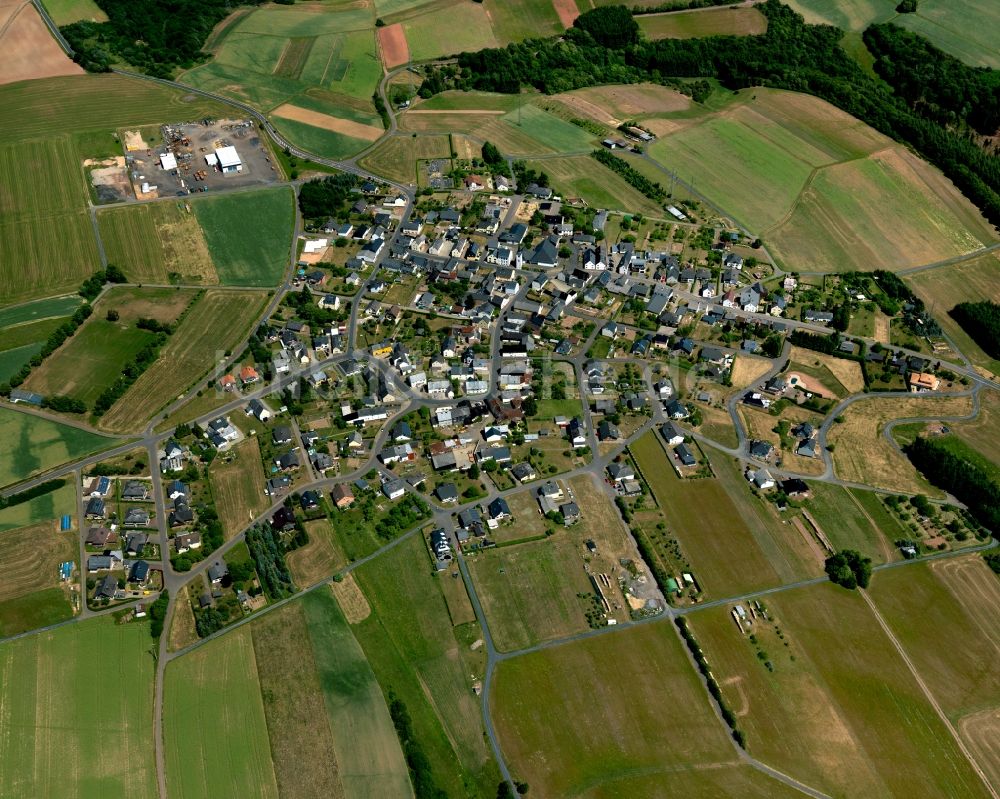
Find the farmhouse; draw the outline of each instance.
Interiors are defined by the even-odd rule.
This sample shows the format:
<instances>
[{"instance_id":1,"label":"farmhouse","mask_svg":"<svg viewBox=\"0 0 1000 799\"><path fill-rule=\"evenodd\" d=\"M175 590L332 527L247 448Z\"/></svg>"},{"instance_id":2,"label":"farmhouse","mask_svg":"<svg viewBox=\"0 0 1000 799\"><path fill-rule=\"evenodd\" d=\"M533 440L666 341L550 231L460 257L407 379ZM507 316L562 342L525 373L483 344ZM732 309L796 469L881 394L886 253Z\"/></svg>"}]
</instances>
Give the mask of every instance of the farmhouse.
<instances>
[{"instance_id":1,"label":"farmhouse","mask_svg":"<svg viewBox=\"0 0 1000 799\"><path fill-rule=\"evenodd\" d=\"M354 495L350 487L345 484L337 484L331 491L331 498L335 506L339 509L345 509L351 506L355 500Z\"/></svg>"}]
</instances>

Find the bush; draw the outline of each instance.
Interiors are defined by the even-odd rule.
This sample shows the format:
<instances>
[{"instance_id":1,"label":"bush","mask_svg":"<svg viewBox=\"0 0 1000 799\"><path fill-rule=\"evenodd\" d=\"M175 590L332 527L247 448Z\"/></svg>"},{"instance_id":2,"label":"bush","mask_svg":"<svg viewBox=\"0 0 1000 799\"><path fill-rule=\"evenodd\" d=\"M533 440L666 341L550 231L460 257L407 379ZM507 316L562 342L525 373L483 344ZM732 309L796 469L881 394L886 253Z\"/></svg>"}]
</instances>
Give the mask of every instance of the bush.
<instances>
[{"instance_id":1,"label":"bush","mask_svg":"<svg viewBox=\"0 0 1000 799\"><path fill-rule=\"evenodd\" d=\"M865 588L869 585L871 573L871 559L863 556L855 550L841 550L825 560L825 571L832 582L852 590L857 587Z\"/></svg>"}]
</instances>

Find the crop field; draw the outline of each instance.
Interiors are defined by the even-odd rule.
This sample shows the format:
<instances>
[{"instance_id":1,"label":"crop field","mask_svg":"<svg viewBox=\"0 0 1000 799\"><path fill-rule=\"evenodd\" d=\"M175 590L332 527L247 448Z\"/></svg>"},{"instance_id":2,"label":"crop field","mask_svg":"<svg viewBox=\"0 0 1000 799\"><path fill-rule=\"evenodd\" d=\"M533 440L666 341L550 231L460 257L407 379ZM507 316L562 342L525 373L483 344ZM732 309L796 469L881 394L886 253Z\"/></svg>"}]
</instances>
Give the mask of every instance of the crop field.
<instances>
[{"instance_id":1,"label":"crop field","mask_svg":"<svg viewBox=\"0 0 1000 799\"><path fill-rule=\"evenodd\" d=\"M459 3L409 19L402 23L410 56L414 60L435 59L465 51L471 52L500 46L501 42L490 25L491 11L487 10L487 4Z\"/></svg>"},{"instance_id":2,"label":"crop field","mask_svg":"<svg viewBox=\"0 0 1000 799\"><path fill-rule=\"evenodd\" d=\"M219 282L204 236L189 201L152 203L99 211L98 220L101 237L109 262L124 266L131 281L138 283L167 283L173 273L179 277L180 282L214 284Z\"/></svg>"},{"instance_id":3,"label":"crop field","mask_svg":"<svg viewBox=\"0 0 1000 799\"><path fill-rule=\"evenodd\" d=\"M234 346L242 337L259 312L264 299L263 292L230 292L220 289L208 289L170 337L157 359L101 419L101 427L110 430L129 430L139 426L157 411L212 368L227 349Z\"/></svg>"},{"instance_id":4,"label":"crop field","mask_svg":"<svg viewBox=\"0 0 1000 799\"><path fill-rule=\"evenodd\" d=\"M529 38L543 38L561 33L565 29L551 0L485 0L483 6L492 25L495 37L500 45Z\"/></svg>"},{"instance_id":5,"label":"crop field","mask_svg":"<svg viewBox=\"0 0 1000 799\"><path fill-rule=\"evenodd\" d=\"M0 328L4 328L42 321L47 319L70 316L85 301L76 294L59 297L48 298L5 308L0 311Z\"/></svg>"},{"instance_id":6,"label":"crop field","mask_svg":"<svg viewBox=\"0 0 1000 799\"><path fill-rule=\"evenodd\" d=\"M268 505L268 499L263 493L265 478L261 460L259 443L256 437L251 437L231 449L223 456L215 460L209 470L209 475L214 502L227 539L232 537L248 525L251 519L259 514Z\"/></svg>"},{"instance_id":7,"label":"crop field","mask_svg":"<svg viewBox=\"0 0 1000 799\"><path fill-rule=\"evenodd\" d=\"M985 299L1000 303L1000 282L996 279L1000 271L1000 257L992 253L962 263L915 273L906 277L905 281L925 303L946 334L973 363L995 373L1000 373L1000 362L987 355L949 314L950 310L963 301L979 301Z\"/></svg>"},{"instance_id":8,"label":"crop field","mask_svg":"<svg viewBox=\"0 0 1000 799\"><path fill-rule=\"evenodd\" d=\"M995 238L973 207L941 173L901 147L893 147L862 160L831 165L816 173L786 221L766 231L777 257L789 263L808 264L810 269L829 272L866 264L892 269L923 264L973 252ZM866 220L865 234L859 242L859 220Z\"/></svg>"},{"instance_id":9,"label":"crop field","mask_svg":"<svg viewBox=\"0 0 1000 799\"><path fill-rule=\"evenodd\" d=\"M0 534L0 569L6 576L0 588L0 637L12 635L35 626L43 626L73 615L71 604L60 588L59 567L63 561L78 560L77 536L76 532L58 532L54 520L38 524L6 531ZM12 618L6 609L15 603L18 610L37 606L40 612L26 614L21 618ZM48 602L47 589L55 589L61 601Z\"/></svg>"},{"instance_id":10,"label":"crop field","mask_svg":"<svg viewBox=\"0 0 1000 799\"><path fill-rule=\"evenodd\" d=\"M389 136L383 139L372 152L368 154L360 161L360 165L377 175L403 183L418 183L420 167L417 162L421 159L450 159L451 152L447 135L423 135L415 138L411 136Z\"/></svg>"},{"instance_id":11,"label":"crop field","mask_svg":"<svg viewBox=\"0 0 1000 799\"><path fill-rule=\"evenodd\" d=\"M756 644L738 630L727 606L691 614L690 622L714 674L747 736L749 754L827 794L850 796L901 795L923 791L941 795L982 796L984 790L862 597L826 582L769 597L764 603L770 620L758 619L753 626Z\"/></svg>"},{"instance_id":12,"label":"crop field","mask_svg":"<svg viewBox=\"0 0 1000 799\"><path fill-rule=\"evenodd\" d=\"M917 13L899 15L892 20L901 26L926 37L936 46L972 66L1000 69L1000 8L990 0L925 0L918 5Z\"/></svg>"},{"instance_id":13,"label":"crop field","mask_svg":"<svg viewBox=\"0 0 1000 799\"><path fill-rule=\"evenodd\" d=\"M588 607L578 594L594 594L583 564L567 534L559 534L551 539L483 552L468 562L497 648L503 651L517 650L545 640L560 637L587 629L586 611Z\"/></svg>"},{"instance_id":14,"label":"crop field","mask_svg":"<svg viewBox=\"0 0 1000 799\"><path fill-rule=\"evenodd\" d=\"M945 417L966 415L972 411L972 400L968 397L878 398L872 398L855 402L843 414L844 422L831 427L827 442L834 445L833 462L838 477L847 480L890 490L911 493L924 493L941 497L941 492L928 484L916 471L905 456L883 437L882 428L889 420L916 417Z\"/></svg>"},{"instance_id":15,"label":"crop field","mask_svg":"<svg viewBox=\"0 0 1000 799\"><path fill-rule=\"evenodd\" d=\"M943 175L862 123L817 99L792 93L757 90L751 95L744 92L722 109L696 118L678 119L679 129L662 137L648 149L652 157L726 209L735 219L766 236L782 260L821 272L855 268L903 268L972 251L996 237L975 210Z\"/></svg>"},{"instance_id":16,"label":"crop field","mask_svg":"<svg viewBox=\"0 0 1000 799\"><path fill-rule=\"evenodd\" d=\"M152 641L147 623L119 624L109 617L76 623L0 645L0 700L6 734L0 737L0 796L67 797L90 799L115 795L152 799L157 795L153 756L153 695L154 661L149 652Z\"/></svg>"},{"instance_id":17,"label":"crop field","mask_svg":"<svg viewBox=\"0 0 1000 799\"><path fill-rule=\"evenodd\" d=\"M65 485L52 492L47 493L23 503L17 504L0 510L0 533L17 528L52 521L63 515L76 513L78 506L76 491L72 481L68 481Z\"/></svg>"},{"instance_id":18,"label":"crop field","mask_svg":"<svg viewBox=\"0 0 1000 799\"><path fill-rule=\"evenodd\" d=\"M205 238L220 281L223 285L268 287L277 285L288 267L294 215L292 192L285 188L279 188L205 198L193 205L195 215L204 232Z\"/></svg>"},{"instance_id":19,"label":"crop field","mask_svg":"<svg viewBox=\"0 0 1000 799\"><path fill-rule=\"evenodd\" d=\"M431 567L425 543L415 535L381 557L354 572L371 608L371 615L351 627L385 693L391 689L406 705L416 734L431 765L435 781L447 796L494 795L499 776L483 734L483 725L478 702L471 689L472 679L481 678L486 662L481 648L474 652L468 648L479 636L477 625L453 626Z\"/></svg>"},{"instance_id":20,"label":"crop field","mask_svg":"<svg viewBox=\"0 0 1000 799\"><path fill-rule=\"evenodd\" d=\"M814 497L804 502L806 508L816 521L835 549L849 548L857 550L877 564L900 559L892 542L897 539L906 537L901 527L885 509L881 509L880 499L870 492L857 492L871 499L862 502L852 489L821 482L814 482L809 485Z\"/></svg>"},{"instance_id":21,"label":"crop field","mask_svg":"<svg viewBox=\"0 0 1000 799\"><path fill-rule=\"evenodd\" d=\"M6 485L26 479L30 476L111 446L116 443L113 439L3 407L0 411L0 437L17 457L10 457L0 460L0 485Z\"/></svg>"},{"instance_id":22,"label":"crop field","mask_svg":"<svg viewBox=\"0 0 1000 799\"><path fill-rule=\"evenodd\" d=\"M0 382L7 382L11 377L19 372L23 366L27 364L33 356L39 353L45 343L40 341L35 343L0 351Z\"/></svg>"},{"instance_id":23,"label":"crop field","mask_svg":"<svg viewBox=\"0 0 1000 799\"><path fill-rule=\"evenodd\" d=\"M544 796L555 796L784 796L780 783L752 778L742 769L726 730L709 706L709 698L669 622L661 622L543 650L501 663L497 670L491 702L501 746L512 770ZM573 723L553 724L553 719L568 719Z\"/></svg>"},{"instance_id":24,"label":"crop field","mask_svg":"<svg viewBox=\"0 0 1000 799\"><path fill-rule=\"evenodd\" d=\"M0 302L10 303L75 289L99 264L96 240L85 212L86 196L80 166L72 140L67 136L31 141L5 142L0 135L0 170L5 176L5 189L0 201ZM52 229L59 229L60 236L52 236ZM0 90L0 103L6 93Z\"/></svg>"},{"instance_id":25,"label":"crop field","mask_svg":"<svg viewBox=\"0 0 1000 799\"><path fill-rule=\"evenodd\" d=\"M581 155L530 161L529 165L547 174L552 184L566 197L582 197L590 206L642 213L646 215L662 215L662 209L653 201L647 198L618 175L588 155Z\"/></svg>"},{"instance_id":26,"label":"crop field","mask_svg":"<svg viewBox=\"0 0 1000 799\"><path fill-rule=\"evenodd\" d=\"M0 5L0 82L6 83L57 76L74 76L83 74L83 69L68 56L52 35L36 7L16 0L4 0Z\"/></svg>"},{"instance_id":27,"label":"crop field","mask_svg":"<svg viewBox=\"0 0 1000 799\"><path fill-rule=\"evenodd\" d=\"M732 500L720 480L712 478L684 480L677 477L656 437L659 433L651 432L630 446L630 450L666 517L667 523L688 556L700 585L709 596L720 597L768 587L781 582L778 573L755 538L740 509ZM713 508L713 513L707 515L701 510L708 507Z\"/></svg>"},{"instance_id":28,"label":"crop field","mask_svg":"<svg viewBox=\"0 0 1000 799\"><path fill-rule=\"evenodd\" d=\"M168 789L175 794L187 797L241 796L277 799L278 794L269 745L268 733L250 629L245 626L188 653L167 665L164 689L163 731Z\"/></svg>"},{"instance_id":29,"label":"crop field","mask_svg":"<svg viewBox=\"0 0 1000 799\"><path fill-rule=\"evenodd\" d=\"M767 19L757 9L750 7L726 8L718 7L662 14L644 15L637 17L642 33L648 38L654 40L668 38L676 39L697 38L721 35L756 35L764 33L767 27Z\"/></svg>"},{"instance_id":30,"label":"crop field","mask_svg":"<svg viewBox=\"0 0 1000 799\"><path fill-rule=\"evenodd\" d=\"M83 20L102 22L107 20L107 16L96 4L93 0L45 0L44 5L55 23L60 26Z\"/></svg>"}]
</instances>

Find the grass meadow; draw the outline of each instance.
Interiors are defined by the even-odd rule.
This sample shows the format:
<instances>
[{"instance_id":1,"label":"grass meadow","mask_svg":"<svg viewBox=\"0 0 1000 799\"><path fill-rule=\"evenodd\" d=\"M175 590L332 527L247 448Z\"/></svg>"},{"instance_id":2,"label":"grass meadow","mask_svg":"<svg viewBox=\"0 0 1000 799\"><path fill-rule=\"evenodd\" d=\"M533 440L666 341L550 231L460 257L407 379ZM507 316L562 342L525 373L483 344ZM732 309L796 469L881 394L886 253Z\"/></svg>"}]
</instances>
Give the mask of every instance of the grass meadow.
<instances>
[{"instance_id":1,"label":"grass meadow","mask_svg":"<svg viewBox=\"0 0 1000 799\"><path fill-rule=\"evenodd\" d=\"M616 209L656 216L662 214L662 209L653 201L647 198L618 175L588 155L529 161L529 165L548 174L552 183L565 196L573 196L582 198L593 207Z\"/></svg>"},{"instance_id":2,"label":"grass meadow","mask_svg":"<svg viewBox=\"0 0 1000 799\"><path fill-rule=\"evenodd\" d=\"M161 408L210 371L227 350L239 342L259 313L264 300L264 293L227 291L223 289L208 289L191 309L160 351L160 355L100 420L100 427L111 431L137 429Z\"/></svg>"},{"instance_id":3,"label":"grass meadow","mask_svg":"<svg viewBox=\"0 0 1000 799\"><path fill-rule=\"evenodd\" d=\"M247 526L251 518L257 516L269 503L263 492L265 477L261 460L259 443L256 437L252 437L232 448L223 456L215 459L209 469L209 476L214 502L227 539L232 537Z\"/></svg>"},{"instance_id":4,"label":"grass meadow","mask_svg":"<svg viewBox=\"0 0 1000 799\"><path fill-rule=\"evenodd\" d=\"M167 665L164 690L163 730L168 790L177 795L195 799L202 797L235 796L277 799L278 794L269 746L269 739L250 629L244 626L200 647Z\"/></svg>"},{"instance_id":5,"label":"grass meadow","mask_svg":"<svg viewBox=\"0 0 1000 799\"><path fill-rule=\"evenodd\" d=\"M917 13L899 15L893 21L901 26L926 37L937 47L975 67L1000 68L1000 7L990 0L923 0L919 3Z\"/></svg>"},{"instance_id":6,"label":"grass meadow","mask_svg":"<svg viewBox=\"0 0 1000 799\"><path fill-rule=\"evenodd\" d=\"M0 382L6 382L38 353L51 333L62 324L84 300L78 296L37 301L11 307L0 311Z\"/></svg>"},{"instance_id":7,"label":"grass meadow","mask_svg":"<svg viewBox=\"0 0 1000 799\"><path fill-rule=\"evenodd\" d=\"M93 0L45 0L44 6L57 25L61 26L84 20L102 22L107 20L107 16L97 5Z\"/></svg>"},{"instance_id":8,"label":"grass meadow","mask_svg":"<svg viewBox=\"0 0 1000 799\"><path fill-rule=\"evenodd\" d=\"M892 541L908 537L893 517L883 508L877 496L870 492L857 492L834 484L816 482L809 484L813 497L803 503L835 549L855 549L876 563L883 563L899 559Z\"/></svg>"},{"instance_id":9,"label":"grass meadow","mask_svg":"<svg viewBox=\"0 0 1000 799\"><path fill-rule=\"evenodd\" d=\"M807 23L833 25L848 31L862 31L872 24L884 22L897 16L895 10L896 0L834 0L789 0L788 5L803 15Z\"/></svg>"},{"instance_id":10,"label":"grass meadow","mask_svg":"<svg viewBox=\"0 0 1000 799\"><path fill-rule=\"evenodd\" d=\"M472 52L501 45L490 23L491 15L485 4L459 3L408 19L402 23L411 59L418 60L439 58L464 51ZM461 35L456 37L456 31L461 31Z\"/></svg>"},{"instance_id":11,"label":"grass meadow","mask_svg":"<svg viewBox=\"0 0 1000 799\"><path fill-rule=\"evenodd\" d=\"M6 577L0 589L0 637L5 637L72 617L73 609L66 592L62 590L58 569L61 563L70 560L78 560L77 532L58 532L55 520L44 522L3 532L0 536L0 569Z\"/></svg>"},{"instance_id":12,"label":"grass meadow","mask_svg":"<svg viewBox=\"0 0 1000 799\"><path fill-rule=\"evenodd\" d=\"M648 15L643 15L637 18L642 32L647 38L654 39L674 38L674 39L697 38L721 35L756 35L764 33L767 27L767 19L757 9L750 7L727 8L719 7L687 11Z\"/></svg>"},{"instance_id":13,"label":"grass meadow","mask_svg":"<svg viewBox=\"0 0 1000 799\"><path fill-rule=\"evenodd\" d=\"M727 606L693 613L689 620L724 695L745 729L750 755L830 795L902 795L921 791L942 795L983 796L984 790L869 608L861 597L827 582L769 597L765 602L769 620L758 619L754 626L755 643L737 629Z\"/></svg>"},{"instance_id":14,"label":"grass meadow","mask_svg":"<svg viewBox=\"0 0 1000 799\"><path fill-rule=\"evenodd\" d=\"M741 765L726 728L711 709L709 697L670 623L666 621L554 647L502 662L497 669L491 699L494 717L503 752L513 772L544 796L773 796L792 796L791 790Z\"/></svg>"},{"instance_id":15,"label":"grass meadow","mask_svg":"<svg viewBox=\"0 0 1000 799\"><path fill-rule=\"evenodd\" d=\"M154 662L148 624L140 623L120 625L108 617L75 623L0 645L0 705L7 734L0 736L0 796L97 798L123 794L138 799L153 799L157 796L153 752L153 694Z\"/></svg>"},{"instance_id":16,"label":"grass meadow","mask_svg":"<svg viewBox=\"0 0 1000 799\"><path fill-rule=\"evenodd\" d=\"M470 675L481 676L486 663L481 648L473 653L468 646L479 637L479 626L469 624L453 627L441 592L435 580L426 546L419 536L415 536L353 573L371 608L371 615L351 627L385 693L391 689L406 705L416 734L430 762L435 781L447 796L494 797L499 776L484 737L479 705L471 689Z\"/></svg>"},{"instance_id":17,"label":"grass meadow","mask_svg":"<svg viewBox=\"0 0 1000 799\"><path fill-rule=\"evenodd\" d=\"M72 481L68 481L63 486L52 492L47 493L23 503L0 509L0 533L19 528L42 523L52 522L63 515L76 513L78 504L76 491Z\"/></svg>"},{"instance_id":18,"label":"grass meadow","mask_svg":"<svg viewBox=\"0 0 1000 799\"><path fill-rule=\"evenodd\" d=\"M361 165L375 174L404 183L417 183L420 178L420 166L418 161L422 159L450 159L451 150L448 135L403 136L387 136L368 154L360 161Z\"/></svg>"},{"instance_id":19,"label":"grass meadow","mask_svg":"<svg viewBox=\"0 0 1000 799\"><path fill-rule=\"evenodd\" d=\"M26 479L38 473L109 447L117 442L112 439L15 410L0 407L0 439L6 442L10 452L16 452L18 457L10 457L0 460L0 485L6 485Z\"/></svg>"},{"instance_id":20,"label":"grass meadow","mask_svg":"<svg viewBox=\"0 0 1000 799\"><path fill-rule=\"evenodd\" d=\"M280 282L289 264L291 238L294 221L293 194L287 187L218 196L201 200L194 205L195 216L202 229L220 281L223 285L275 287Z\"/></svg>"},{"instance_id":21,"label":"grass meadow","mask_svg":"<svg viewBox=\"0 0 1000 799\"><path fill-rule=\"evenodd\" d=\"M564 29L551 0L514 0L510 3L506 0L485 0L483 6L492 25L495 37L500 45L529 38L542 38L560 34Z\"/></svg>"}]
</instances>

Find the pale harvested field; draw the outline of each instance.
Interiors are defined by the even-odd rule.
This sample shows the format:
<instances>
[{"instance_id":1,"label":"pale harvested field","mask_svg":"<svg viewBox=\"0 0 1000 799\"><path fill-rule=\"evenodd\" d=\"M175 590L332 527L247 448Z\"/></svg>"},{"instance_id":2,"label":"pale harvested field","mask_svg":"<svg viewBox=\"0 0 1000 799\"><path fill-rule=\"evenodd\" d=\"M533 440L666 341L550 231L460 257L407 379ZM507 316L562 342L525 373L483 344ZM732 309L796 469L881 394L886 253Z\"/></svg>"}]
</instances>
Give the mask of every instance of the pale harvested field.
<instances>
[{"instance_id":1,"label":"pale harvested field","mask_svg":"<svg viewBox=\"0 0 1000 799\"><path fill-rule=\"evenodd\" d=\"M13 2L0 6L0 84L32 79L83 74L84 70L67 56L52 36L33 5L27 2Z\"/></svg>"},{"instance_id":2,"label":"pale harvested field","mask_svg":"<svg viewBox=\"0 0 1000 799\"><path fill-rule=\"evenodd\" d=\"M189 589L185 589L178 598L175 607L168 636L168 651L175 652L200 640L196 629L192 605L188 593Z\"/></svg>"},{"instance_id":3,"label":"pale harvested field","mask_svg":"<svg viewBox=\"0 0 1000 799\"><path fill-rule=\"evenodd\" d=\"M268 504L269 500L263 492L265 477L262 465L258 440L251 436L230 450L221 458L217 458L210 468L209 475L217 512L227 540L233 537L248 525ZM230 458L228 462L222 460Z\"/></svg>"},{"instance_id":4,"label":"pale harvested field","mask_svg":"<svg viewBox=\"0 0 1000 799\"><path fill-rule=\"evenodd\" d=\"M342 580L331 582L331 589L346 619L349 624L357 624L365 620L371 613L371 608L367 599L355 580L353 573L347 573Z\"/></svg>"},{"instance_id":5,"label":"pale harvested field","mask_svg":"<svg viewBox=\"0 0 1000 799\"><path fill-rule=\"evenodd\" d=\"M329 577L347 564L348 558L334 542L329 521L324 519L305 522L305 527L309 536L308 544L288 554L286 559L295 583L299 586L305 588Z\"/></svg>"},{"instance_id":6,"label":"pale harvested field","mask_svg":"<svg viewBox=\"0 0 1000 799\"><path fill-rule=\"evenodd\" d=\"M890 345L890 325L891 319L879 310L875 312L874 326L875 325L873 338L877 341L886 345Z\"/></svg>"},{"instance_id":7,"label":"pale harvested field","mask_svg":"<svg viewBox=\"0 0 1000 799\"><path fill-rule=\"evenodd\" d=\"M301 799L343 799L346 795L342 781L329 719L324 707L323 689L301 601L286 606L262 618L251 626L254 653L279 795Z\"/></svg>"},{"instance_id":8,"label":"pale harvested field","mask_svg":"<svg viewBox=\"0 0 1000 799\"><path fill-rule=\"evenodd\" d=\"M271 113L275 116L295 121L325 130L368 141L374 141L381 137L385 132L383 128L356 122L352 120L340 118L285 103L277 108Z\"/></svg>"},{"instance_id":9,"label":"pale harvested field","mask_svg":"<svg viewBox=\"0 0 1000 799\"><path fill-rule=\"evenodd\" d=\"M572 107L576 106L582 115L588 116L600 122L617 124L624 120L647 115L685 111L691 107L691 99L676 91L654 84L633 84L629 85L591 87L554 95L553 97Z\"/></svg>"},{"instance_id":10,"label":"pale harvested field","mask_svg":"<svg viewBox=\"0 0 1000 799\"><path fill-rule=\"evenodd\" d=\"M982 639L989 641L995 654L1000 655L1000 629L997 625L997 619L1000 614L1000 582L979 556L957 558L930 565L930 569L949 589L975 624Z\"/></svg>"},{"instance_id":11,"label":"pale harvested field","mask_svg":"<svg viewBox=\"0 0 1000 799\"><path fill-rule=\"evenodd\" d=\"M911 493L927 493L940 497L942 493L922 479L906 457L884 438L882 430L887 421L915 417L938 417L961 416L972 412L972 400L968 397L937 397L873 398L858 401L849 407L843 415L844 421L831 427L827 442L835 445L833 460L836 474L840 478L890 490Z\"/></svg>"},{"instance_id":12,"label":"pale harvested field","mask_svg":"<svg viewBox=\"0 0 1000 799\"><path fill-rule=\"evenodd\" d=\"M402 24L397 23L380 28L376 31L383 62L387 70L408 62L410 57L409 48Z\"/></svg>"},{"instance_id":13,"label":"pale harvested field","mask_svg":"<svg viewBox=\"0 0 1000 799\"><path fill-rule=\"evenodd\" d=\"M964 718L958 724L958 731L993 785L1000 785L1000 708L994 708Z\"/></svg>"},{"instance_id":14,"label":"pale harvested field","mask_svg":"<svg viewBox=\"0 0 1000 799\"><path fill-rule=\"evenodd\" d=\"M562 25L567 28L571 27L578 16L580 12L575 0L552 0L554 8Z\"/></svg>"},{"instance_id":15,"label":"pale harvested field","mask_svg":"<svg viewBox=\"0 0 1000 799\"><path fill-rule=\"evenodd\" d=\"M180 394L201 376L206 375L226 351L240 341L259 312L265 296L264 292L230 292L220 289L209 289L195 305L161 351L160 356L101 419L100 426L104 430L124 432L137 429L161 408Z\"/></svg>"},{"instance_id":16,"label":"pale harvested field","mask_svg":"<svg viewBox=\"0 0 1000 799\"><path fill-rule=\"evenodd\" d=\"M76 532L58 533L56 522L45 522L38 524L6 531L0 534L0 571L5 577L0 583L0 602L16 598L60 584L58 569L61 563L68 560L79 560L76 551Z\"/></svg>"},{"instance_id":17,"label":"pale harvested field","mask_svg":"<svg viewBox=\"0 0 1000 799\"><path fill-rule=\"evenodd\" d=\"M740 353L734 359L731 375L731 380L733 388L741 389L749 387L758 381L773 365L770 360Z\"/></svg>"},{"instance_id":18,"label":"pale harvested field","mask_svg":"<svg viewBox=\"0 0 1000 799\"><path fill-rule=\"evenodd\" d=\"M815 351L793 346L790 355L790 361L808 366L814 366L817 362L831 372L849 394L860 393L864 388L864 379L860 364L856 362L819 353Z\"/></svg>"}]
</instances>

